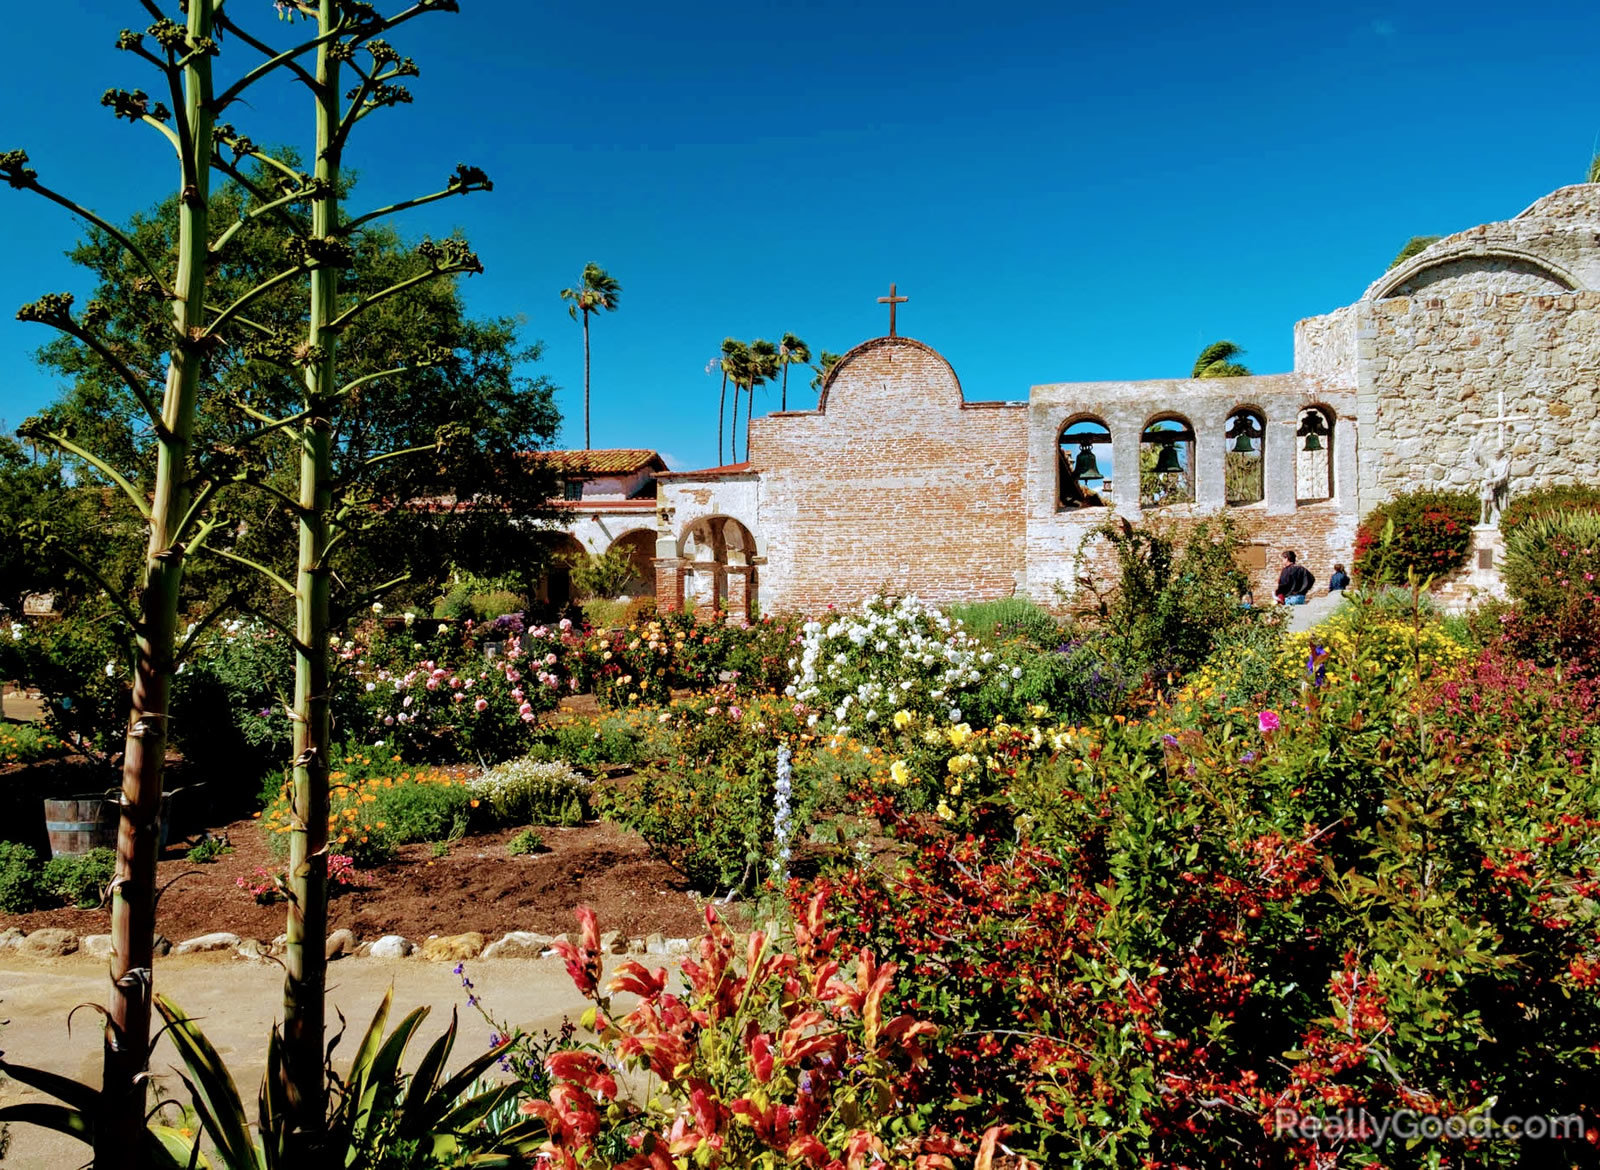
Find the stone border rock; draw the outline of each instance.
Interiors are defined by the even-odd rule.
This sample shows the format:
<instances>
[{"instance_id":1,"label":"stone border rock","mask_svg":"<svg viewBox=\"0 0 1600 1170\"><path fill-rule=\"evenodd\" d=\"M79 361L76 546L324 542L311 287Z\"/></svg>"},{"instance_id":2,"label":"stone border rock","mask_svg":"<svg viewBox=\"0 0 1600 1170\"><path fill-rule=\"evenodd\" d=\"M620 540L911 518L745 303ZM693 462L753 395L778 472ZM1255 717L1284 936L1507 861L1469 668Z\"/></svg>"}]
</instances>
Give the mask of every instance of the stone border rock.
<instances>
[{"instance_id":1,"label":"stone border rock","mask_svg":"<svg viewBox=\"0 0 1600 1170\"><path fill-rule=\"evenodd\" d=\"M575 934L553 936L535 932L512 931L491 942L478 932L429 937L420 944L393 933L361 943L349 929L336 929L325 939L325 956L330 961L351 956L393 961L415 957L432 962L461 962L478 959L537 959L557 956L553 945L558 941L577 942ZM109 958L112 952L111 934L77 935L62 928L44 928L28 933L14 927L0 931L0 953L13 952L34 958L63 958L77 953L90 958ZM261 962L276 961L286 950L287 936L281 933L268 944L221 930L174 943L158 935L155 942L158 955L214 954ZM692 951L691 940L652 933L644 937L625 938L616 930L601 935L601 953L611 955L685 956Z\"/></svg>"}]
</instances>

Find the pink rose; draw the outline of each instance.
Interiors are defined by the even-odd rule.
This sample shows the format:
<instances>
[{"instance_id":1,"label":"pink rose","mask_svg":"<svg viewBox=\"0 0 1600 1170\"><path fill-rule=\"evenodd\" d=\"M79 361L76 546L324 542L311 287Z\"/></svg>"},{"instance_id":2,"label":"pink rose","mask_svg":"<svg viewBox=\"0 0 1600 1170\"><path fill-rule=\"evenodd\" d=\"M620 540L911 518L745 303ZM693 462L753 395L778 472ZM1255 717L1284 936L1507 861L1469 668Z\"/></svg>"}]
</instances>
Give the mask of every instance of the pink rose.
<instances>
[{"instance_id":1,"label":"pink rose","mask_svg":"<svg viewBox=\"0 0 1600 1170\"><path fill-rule=\"evenodd\" d=\"M557 655L552 652L546 655L544 660L546 665L555 665L557 661Z\"/></svg>"},{"instance_id":2,"label":"pink rose","mask_svg":"<svg viewBox=\"0 0 1600 1170\"><path fill-rule=\"evenodd\" d=\"M431 677L426 681L426 688L430 691L437 690L439 685L439 679Z\"/></svg>"},{"instance_id":3,"label":"pink rose","mask_svg":"<svg viewBox=\"0 0 1600 1170\"><path fill-rule=\"evenodd\" d=\"M476 711L481 712L485 710L489 705L486 699L480 697L475 701L474 706Z\"/></svg>"},{"instance_id":4,"label":"pink rose","mask_svg":"<svg viewBox=\"0 0 1600 1170\"><path fill-rule=\"evenodd\" d=\"M1264 733L1278 730L1280 726L1280 720L1278 715L1274 710L1262 710L1258 715L1258 726L1260 731Z\"/></svg>"}]
</instances>

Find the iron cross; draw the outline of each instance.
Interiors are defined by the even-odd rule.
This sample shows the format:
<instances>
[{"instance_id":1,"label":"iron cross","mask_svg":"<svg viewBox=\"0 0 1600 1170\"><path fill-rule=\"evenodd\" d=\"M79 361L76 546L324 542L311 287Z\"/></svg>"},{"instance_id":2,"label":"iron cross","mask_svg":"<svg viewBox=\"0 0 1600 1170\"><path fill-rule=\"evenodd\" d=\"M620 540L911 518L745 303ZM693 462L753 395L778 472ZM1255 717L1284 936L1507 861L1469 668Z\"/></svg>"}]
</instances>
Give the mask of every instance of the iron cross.
<instances>
[{"instance_id":1,"label":"iron cross","mask_svg":"<svg viewBox=\"0 0 1600 1170\"><path fill-rule=\"evenodd\" d=\"M877 298L878 303L888 303L890 315L889 333L890 338L897 337L896 328L896 306L900 303L906 303L910 298L896 295L896 285L892 281L888 296Z\"/></svg>"}]
</instances>

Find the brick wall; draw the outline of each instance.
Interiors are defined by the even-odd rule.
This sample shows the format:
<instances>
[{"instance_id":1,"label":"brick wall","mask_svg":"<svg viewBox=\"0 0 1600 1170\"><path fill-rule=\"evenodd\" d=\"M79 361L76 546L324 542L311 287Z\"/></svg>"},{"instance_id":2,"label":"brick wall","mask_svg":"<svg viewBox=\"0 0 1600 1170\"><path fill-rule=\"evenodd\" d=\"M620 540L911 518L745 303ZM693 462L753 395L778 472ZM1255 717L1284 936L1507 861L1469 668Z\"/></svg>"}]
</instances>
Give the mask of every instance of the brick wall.
<instances>
[{"instance_id":1,"label":"brick wall","mask_svg":"<svg viewBox=\"0 0 1600 1170\"><path fill-rule=\"evenodd\" d=\"M958 379L948 363L925 344L902 338L880 338L853 349L833 370L817 410L758 417L750 427L750 461L761 475L759 535L768 555L759 579L759 600L763 610L794 609L809 612L856 603L884 587L937 601L1010 596L1024 579L1025 510L1022 497L1027 461L1026 409L1020 404L964 403Z\"/></svg>"}]
</instances>

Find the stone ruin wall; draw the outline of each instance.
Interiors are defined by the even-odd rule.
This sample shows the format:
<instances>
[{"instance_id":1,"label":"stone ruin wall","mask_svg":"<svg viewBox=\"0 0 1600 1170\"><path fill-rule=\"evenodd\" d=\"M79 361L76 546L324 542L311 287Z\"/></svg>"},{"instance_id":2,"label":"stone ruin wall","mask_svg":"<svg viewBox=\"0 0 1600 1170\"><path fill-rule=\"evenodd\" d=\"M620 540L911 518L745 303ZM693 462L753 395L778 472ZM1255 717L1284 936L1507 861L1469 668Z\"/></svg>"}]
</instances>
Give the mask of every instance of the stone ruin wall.
<instances>
[{"instance_id":1,"label":"stone ruin wall","mask_svg":"<svg viewBox=\"0 0 1600 1170\"><path fill-rule=\"evenodd\" d=\"M1364 510L1402 491L1420 488L1455 488L1475 491L1481 475L1469 452L1478 431L1496 428L1471 425L1497 413L1496 390L1504 389L1507 413L1533 419L1507 428L1513 457L1511 494L1546 484L1600 483L1600 293L1581 292L1558 295L1510 293L1498 295L1462 289L1443 296L1398 297L1364 304L1369 323L1359 409L1361 428L1360 494Z\"/></svg>"},{"instance_id":2,"label":"stone ruin wall","mask_svg":"<svg viewBox=\"0 0 1600 1170\"><path fill-rule=\"evenodd\" d=\"M1330 313L1298 321L1294 329L1294 368L1297 373L1339 389L1355 389L1357 381L1359 305L1350 305Z\"/></svg>"},{"instance_id":3,"label":"stone ruin wall","mask_svg":"<svg viewBox=\"0 0 1600 1170\"><path fill-rule=\"evenodd\" d=\"M761 471L760 539L769 555L758 571L761 608L819 613L829 606L850 607L886 588L939 602L1012 596L1023 580L1025 520L1023 497L1027 454L1026 411L1022 404L964 403L954 370L931 348L912 340L880 338L856 348L835 368L816 411L777 414L754 420L750 433L750 462Z\"/></svg>"},{"instance_id":4,"label":"stone ruin wall","mask_svg":"<svg viewBox=\"0 0 1600 1170\"><path fill-rule=\"evenodd\" d=\"M1105 541L1084 544L1084 537L1105 520L1120 516L1133 525L1165 527L1183 537L1202 520L1226 514L1239 524L1247 545L1242 562L1258 600L1272 598L1281 550L1294 549L1324 588L1334 562L1351 562L1357 516L1355 504L1356 457L1355 396L1348 390L1298 373L1208 380L1060 384L1034 387L1030 399L1027 565L1027 594L1039 603L1059 609L1084 572L1102 582L1114 576L1114 559ZM1195 431L1195 503L1141 508L1136 476L1125 480L1121 469L1138 467L1140 435L1152 418L1176 415L1186 419ZM1086 415L1103 421L1112 434L1112 450L1119 489L1110 508L1060 509L1057 504L1056 454L1062 427ZM1227 417L1240 406L1253 409L1265 418L1264 500L1254 504L1227 506L1223 489ZM1331 445L1334 491L1332 499L1301 502L1303 464L1317 459L1303 454L1296 432L1302 409L1323 406L1335 416Z\"/></svg>"}]
</instances>

